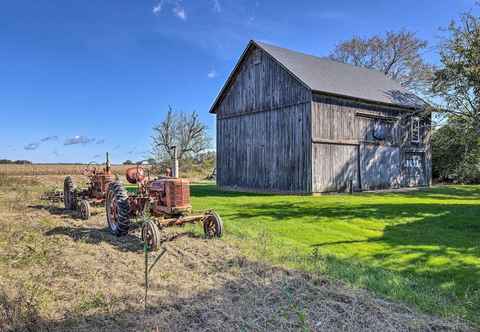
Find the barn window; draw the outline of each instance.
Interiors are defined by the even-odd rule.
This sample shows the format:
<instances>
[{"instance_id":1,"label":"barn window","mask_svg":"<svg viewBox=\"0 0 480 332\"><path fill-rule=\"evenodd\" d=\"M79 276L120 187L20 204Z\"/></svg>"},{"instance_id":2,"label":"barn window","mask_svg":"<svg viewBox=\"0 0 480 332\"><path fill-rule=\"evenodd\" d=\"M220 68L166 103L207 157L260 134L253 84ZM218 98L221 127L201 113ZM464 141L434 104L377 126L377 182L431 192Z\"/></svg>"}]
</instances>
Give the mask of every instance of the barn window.
<instances>
[{"instance_id":1,"label":"barn window","mask_svg":"<svg viewBox=\"0 0 480 332\"><path fill-rule=\"evenodd\" d=\"M411 142L414 143L419 143L420 141L420 122L419 118L412 118L411 125Z\"/></svg>"}]
</instances>

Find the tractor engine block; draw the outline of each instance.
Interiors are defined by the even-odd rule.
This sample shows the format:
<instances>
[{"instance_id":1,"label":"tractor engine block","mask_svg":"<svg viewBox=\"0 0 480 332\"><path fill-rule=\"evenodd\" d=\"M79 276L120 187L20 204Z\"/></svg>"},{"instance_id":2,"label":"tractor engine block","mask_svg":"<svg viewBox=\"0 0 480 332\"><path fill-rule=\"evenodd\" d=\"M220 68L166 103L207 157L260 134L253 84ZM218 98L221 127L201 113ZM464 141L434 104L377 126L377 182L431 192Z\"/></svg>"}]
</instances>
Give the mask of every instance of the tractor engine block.
<instances>
[{"instance_id":1,"label":"tractor engine block","mask_svg":"<svg viewBox=\"0 0 480 332\"><path fill-rule=\"evenodd\" d=\"M172 214L181 214L191 212L190 193L190 183L187 179L171 178L159 178L161 179L154 180L149 183L149 192L152 199L151 209L154 214L161 214L165 213Z\"/></svg>"},{"instance_id":2,"label":"tractor engine block","mask_svg":"<svg viewBox=\"0 0 480 332\"><path fill-rule=\"evenodd\" d=\"M113 175L109 174L105 174L104 172L99 172L97 173L92 175L90 181L90 188L92 196L96 198L102 198L105 192L107 191L109 183L113 182L115 180L114 179Z\"/></svg>"}]
</instances>

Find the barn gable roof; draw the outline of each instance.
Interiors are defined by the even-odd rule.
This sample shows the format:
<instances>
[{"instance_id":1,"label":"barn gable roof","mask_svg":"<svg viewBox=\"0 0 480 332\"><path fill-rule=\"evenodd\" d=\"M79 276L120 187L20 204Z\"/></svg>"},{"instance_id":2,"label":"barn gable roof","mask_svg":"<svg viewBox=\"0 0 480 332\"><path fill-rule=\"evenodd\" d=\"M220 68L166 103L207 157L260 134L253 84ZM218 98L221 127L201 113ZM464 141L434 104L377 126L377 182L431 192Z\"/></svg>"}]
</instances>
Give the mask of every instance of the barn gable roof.
<instances>
[{"instance_id":1,"label":"barn gable roof","mask_svg":"<svg viewBox=\"0 0 480 332\"><path fill-rule=\"evenodd\" d=\"M215 108L232 82L234 75L238 70L249 49L255 45L267 53L308 88L315 92L322 93L392 105L411 109L423 108L428 106L424 101L404 88L397 82L387 77L380 71L358 67L328 59L314 56L252 40L249 43L219 94L211 108L209 113L215 113Z\"/></svg>"}]
</instances>

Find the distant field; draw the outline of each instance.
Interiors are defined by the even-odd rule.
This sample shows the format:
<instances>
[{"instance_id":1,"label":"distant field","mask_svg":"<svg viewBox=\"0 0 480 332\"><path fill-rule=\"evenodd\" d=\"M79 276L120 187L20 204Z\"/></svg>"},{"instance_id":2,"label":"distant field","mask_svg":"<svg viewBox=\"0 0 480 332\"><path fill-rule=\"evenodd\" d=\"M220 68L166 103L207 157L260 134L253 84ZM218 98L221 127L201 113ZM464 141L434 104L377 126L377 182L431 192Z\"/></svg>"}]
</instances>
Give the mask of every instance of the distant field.
<instances>
[{"instance_id":1,"label":"distant field","mask_svg":"<svg viewBox=\"0 0 480 332\"><path fill-rule=\"evenodd\" d=\"M59 175L81 175L83 170L87 167L87 165L81 164L61 165L63 164L35 164L27 165L5 164L0 164L0 175L19 176ZM196 181L205 179L208 175L210 175L213 169L210 167L201 165L199 166L190 166L186 169L180 169L180 176L182 177L189 178ZM112 169L113 173L120 176L124 175L127 168L134 167L134 165L112 165ZM143 167L147 169L152 166L144 165ZM103 165L99 165L98 168L103 168Z\"/></svg>"},{"instance_id":2,"label":"distant field","mask_svg":"<svg viewBox=\"0 0 480 332\"><path fill-rule=\"evenodd\" d=\"M34 175L32 176L41 175L80 175L87 165L78 164L74 165L48 164L17 165L13 164L0 164L0 174L12 175L25 176ZM131 167L131 165L112 165L112 169L115 174L124 174L126 168ZM101 168L104 166L97 166Z\"/></svg>"}]
</instances>

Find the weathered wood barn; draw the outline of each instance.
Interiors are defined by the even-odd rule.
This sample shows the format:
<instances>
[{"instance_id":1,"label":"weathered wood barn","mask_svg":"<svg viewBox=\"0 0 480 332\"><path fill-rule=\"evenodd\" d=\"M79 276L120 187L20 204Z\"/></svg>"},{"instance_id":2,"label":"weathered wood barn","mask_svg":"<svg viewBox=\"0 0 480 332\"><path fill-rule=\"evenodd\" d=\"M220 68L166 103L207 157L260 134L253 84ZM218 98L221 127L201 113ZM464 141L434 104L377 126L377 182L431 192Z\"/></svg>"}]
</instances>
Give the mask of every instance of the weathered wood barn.
<instances>
[{"instance_id":1,"label":"weathered wood barn","mask_svg":"<svg viewBox=\"0 0 480 332\"><path fill-rule=\"evenodd\" d=\"M355 191L430 185L431 179L430 116L425 116L426 103L407 91L395 81L389 79L382 73L300 53L251 40L213 104L209 113L216 113L217 137L217 184L221 189L265 192L312 193Z\"/></svg>"}]
</instances>

